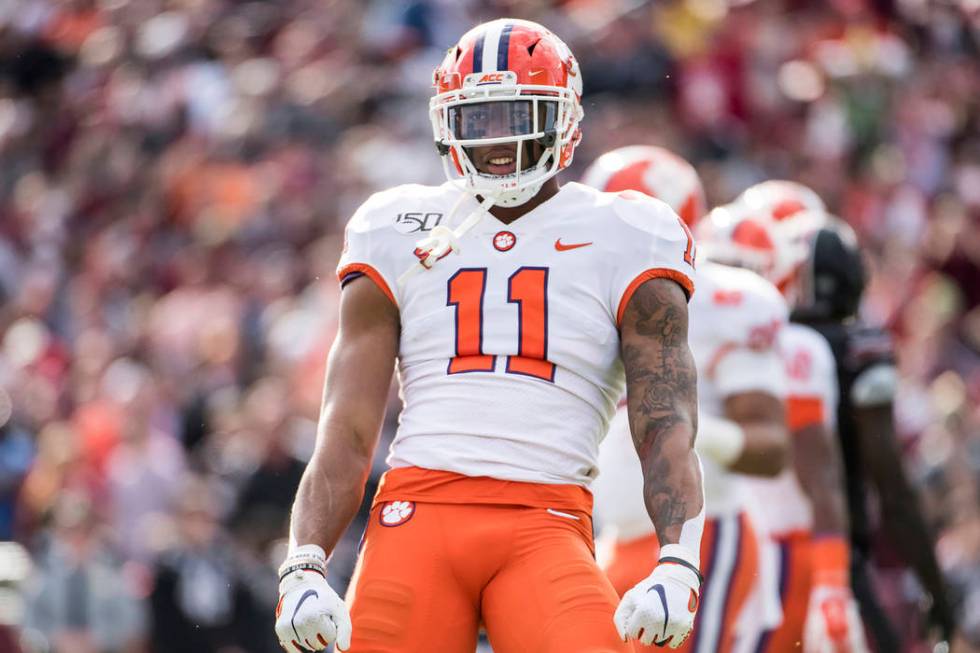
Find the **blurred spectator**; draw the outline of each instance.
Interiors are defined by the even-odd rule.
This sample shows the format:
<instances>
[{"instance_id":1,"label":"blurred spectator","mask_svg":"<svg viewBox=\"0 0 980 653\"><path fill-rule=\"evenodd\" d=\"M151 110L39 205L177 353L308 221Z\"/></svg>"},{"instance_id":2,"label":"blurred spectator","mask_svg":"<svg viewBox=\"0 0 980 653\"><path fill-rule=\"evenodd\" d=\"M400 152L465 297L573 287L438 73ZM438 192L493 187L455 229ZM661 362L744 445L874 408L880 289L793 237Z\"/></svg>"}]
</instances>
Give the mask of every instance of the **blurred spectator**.
<instances>
[{"instance_id":1,"label":"blurred spectator","mask_svg":"<svg viewBox=\"0 0 980 653\"><path fill-rule=\"evenodd\" d=\"M214 492L204 481L191 481L185 487L179 510L177 527L172 544L161 557L155 571L150 602L152 613L151 648L157 653L192 651L203 653L253 650L253 645L269 641L272 631L272 613L256 602L242 576L234 547L221 530Z\"/></svg>"},{"instance_id":2,"label":"blurred spectator","mask_svg":"<svg viewBox=\"0 0 980 653\"><path fill-rule=\"evenodd\" d=\"M0 541L14 539L15 527L15 511L20 488L34 458L35 446L30 433L11 422L12 405L9 395L0 387Z\"/></svg>"},{"instance_id":3,"label":"blurred spectator","mask_svg":"<svg viewBox=\"0 0 980 653\"><path fill-rule=\"evenodd\" d=\"M264 379L257 382L245 401L245 411L257 432L252 435L256 444L262 451L259 465L245 480L239 493L237 506L231 522L241 540L246 540L257 551L265 550L288 530L288 521L291 508L306 462L296 456L294 439L309 434L295 432L296 423L289 421L287 389L283 382L272 379Z\"/></svg>"},{"instance_id":4,"label":"blurred spectator","mask_svg":"<svg viewBox=\"0 0 980 653\"><path fill-rule=\"evenodd\" d=\"M162 432L159 425L154 423L154 412L158 401L152 380L145 370L130 361L118 360L111 365L106 376L106 383L120 384L117 392L126 394L123 400L125 419L120 431L120 439L108 457L105 470L109 501L113 509L111 520L112 531L122 552L134 560L147 561L153 552L153 543L146 539L154 533L153 525L173 512L176 497L180 490L184 471L184 451L172 434Z\"/></svg>"},{"instance_id":5,"label":"blurred spectator","mask_svg":"<svg viewBox=\"0 0 980 653\"><path fill-rule=\"evenodd\" d=\"M136 650L144 630L145 614L137 590L117 557L112 554L103 537L102 524L88 497L80 494L65 494L59 500L55 511L53 528L50 539L38 557L36 575L26 583L27 595L24 627L44 642L43 649L58 653L119 653Z\"/></svg>"}]
</instances>

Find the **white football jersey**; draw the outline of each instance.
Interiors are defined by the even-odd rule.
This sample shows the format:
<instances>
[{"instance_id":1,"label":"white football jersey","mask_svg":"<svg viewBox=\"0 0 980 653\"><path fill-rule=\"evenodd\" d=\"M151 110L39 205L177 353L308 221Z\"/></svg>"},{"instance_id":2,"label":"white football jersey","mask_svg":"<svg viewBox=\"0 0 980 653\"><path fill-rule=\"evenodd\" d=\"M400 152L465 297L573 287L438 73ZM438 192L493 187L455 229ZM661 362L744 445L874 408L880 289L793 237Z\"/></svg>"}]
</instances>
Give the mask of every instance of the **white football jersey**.
<instances>
[{"instance_id":1,"label":"white football jersey","mask_svg":"<svg viewBox=\"0 0 980 653\"><path fill-rule=\"evenodd\" d=\"M567 184L553 197L508 225L488 214L459 240L460 249L398 285L399 276L419 263L414 253L416 243L438 224L458 223L478 207L476 200L447 183L437 187L406 185L373 195L349 221L338 274L342 281L361 274L371 277L398 307L401 321L398 371L404 407L387 462L394 467L412 466L523 482L588 484L597 472L597 451L625 385L617 326L630 296L644 280L660 276L674 279L691 294L693 242L677 216L663 203L638 194L606 194L576 183ZM448 215L459 200L455 216Z\"/></svg>"},{"instance_id":2,"label":"white football jersey","mask_svg":"<svg viewBox=\"0 0 980 653\"><path fill-rule=\"evenodd\" d=\"M780 345L786 370L788 420L790 424L801 421L801 415L793 415L794 411L820 411L823 423L833 432L836 427L838 389L835 359L829 345L823 336L810 327L790 323L780 335ZM760 528L774 536L782 535L798 530L809 530L812 526L812 507L801 487L791 465L773 480L746 476L746 484L752 494L753 518Z\"/></svg>"},{"instance_id":3,"label":"white football jersey","mask_svg":"<svg viewBox=\"0 0 980 653\"><path fill-rule=\"evenodd\" d=\"M689 343L697 365L699 412L724 418L724 401L727 396L746 392L765 392L782 397L785 391L785 375L778 347L778 337L787 320L787 307L778 290L760 276L750 271L707 262L701 265L696 275L698 291L689 306ZM640 465L632 444L625 408L621 408L600 451L600 475L593 487L596 501L596 515L604 527L614 527L617 537L629 539L652 533L653 529L637 487L642 487ZM737 512L745 506L740 477L701 455L704 477L706 516L710 518Z\"/></svg>"}]
</instances>

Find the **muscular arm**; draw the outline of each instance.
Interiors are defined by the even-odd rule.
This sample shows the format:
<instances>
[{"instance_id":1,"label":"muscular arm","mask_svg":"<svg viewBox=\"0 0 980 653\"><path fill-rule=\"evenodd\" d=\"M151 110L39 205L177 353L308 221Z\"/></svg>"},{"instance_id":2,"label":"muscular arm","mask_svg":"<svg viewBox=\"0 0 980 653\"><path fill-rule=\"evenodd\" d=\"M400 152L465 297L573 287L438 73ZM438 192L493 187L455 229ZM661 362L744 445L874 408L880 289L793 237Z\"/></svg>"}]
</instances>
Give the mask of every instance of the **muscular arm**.
<instances>
[{"instance_id":1,"label":"muscular arm","mask_svg":"<svg viewBox=\"0 0 980 653\"><path fill-rule=\"evenodd\" d=\"M339 330L329 355L315 450L302 478L293 507L290 532L292 541L299 544L317 544L329 555L360 505L373 454L378 440L397 353L400 326L397 308L367 277L353 280L342 292Z\"/></svg>"},{"instance_id":2,"label":"muscular arm","mask_svg":"<svg viewBox=\"0 0 980 653\"><path fill-rule=\"evenodd\" d=\"M906 478L899 448L894 436L891 402L855 408L855 415L860 439L861 457L874 484L881 503L883 523L890 542L894 543L907 563L912 566L925 589L932 595L933 604L931 612L932 620L944 629L946 638L952 635L953 618L944 581L934 553L934 544L915 493Z\"/></svg>"},{"instance_id":3,"label":"muscular arm","mask_svg":"<svg viewBox=\"0 0 980 653\"><path fill-rule=\"evenodd\" d=\"M743 430L745 437L744 447L739 456L729 467L732 471L746 474L772 477L780 473L787 461L788 446L784 402L777 397L764 392L745 392L727 396L724 403L725 414L727 418L737 423Z\"/></svg>"},{"instance_id":4,"label":"muscular arm","mask_svg":"<svg viewBox=\"0 0 980 653\"><path fill-rule=\"evenodd\" d=\"M794 468L803 490L810 500L813 511L813 532L819 535L824 534L844 535L847 530L847 510L844 498L844 489L840 453L836 438L824 424L814 423L795 430L792 436Z\"/></svg>"},{"instance_id":5,"label":"muscular arm","mask_svg":"<svg viewBox=\"0 0 980 653\"><path fill-rule=\"evenodd\" d=\"M667 279L653 279L643 284L630 299L621 323L621 352L626 372L629 420L635 446L640 458L644 481L644 500L662 545L678 543L684 522L696 517L703 508L703 492L698 461L693 449L697 418L696 370L687 341L688 316L685 296L679 285Z\"/></svg>"}]
</instances>

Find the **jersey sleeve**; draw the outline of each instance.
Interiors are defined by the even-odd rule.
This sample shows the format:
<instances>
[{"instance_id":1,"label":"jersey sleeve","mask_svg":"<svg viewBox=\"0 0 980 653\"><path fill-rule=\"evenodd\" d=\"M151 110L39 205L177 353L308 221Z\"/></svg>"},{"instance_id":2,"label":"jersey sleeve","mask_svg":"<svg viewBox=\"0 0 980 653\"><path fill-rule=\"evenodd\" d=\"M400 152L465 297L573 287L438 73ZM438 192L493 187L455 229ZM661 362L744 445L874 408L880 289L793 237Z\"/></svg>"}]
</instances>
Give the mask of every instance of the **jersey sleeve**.
<instances>
[{"instance_id":1,"label":"jersey sleeve","mask_svg":"<svg viewBox=\"0 0 980 653\"><path fill-rule=\"evenodd\" d=\"M610 291L610 304L616 317L616 324L620 324L630 299L637 289L646 281L656 278L666 278L672 280L682 287L689 300L695 292L694 273L695 245L691 233L680 219L664 202L636 193L625 192L615 197L612 207L618 221L617 226L619 231L618 250L612 263L614 270Z\"/></svg>"},{"instance_id":2,"label":"jersey sleeve","mask_svg":"<svg viewBox=\"0 0 980 653\"><path fill-rule=\"evenodd\" d=\"M787 415L790 428L796 430L816 423L827 424L836 410L837 396L837 379L834 357L829 345L819 333L798 325L792 325L786 333L785 360L787 375Z\"/></svg>"},{"instance_id":3,"label":"jersey sleeve","mask_svg":"<svg viewBox=\"0 0 980 653\"><path fill-rule=\"evenodd\" d=\"M391 230L390 218L385 211L386 203L386 193L376 193L357 209L345 228L343 249L336 272L340 284L344 286L351 281L362 276L370 278L394 304L398 307L397 288L397 279L400 273L393 264L395 259L385 250L390 246L386 238L387 232Z\"/></svg>"}]
</instances>

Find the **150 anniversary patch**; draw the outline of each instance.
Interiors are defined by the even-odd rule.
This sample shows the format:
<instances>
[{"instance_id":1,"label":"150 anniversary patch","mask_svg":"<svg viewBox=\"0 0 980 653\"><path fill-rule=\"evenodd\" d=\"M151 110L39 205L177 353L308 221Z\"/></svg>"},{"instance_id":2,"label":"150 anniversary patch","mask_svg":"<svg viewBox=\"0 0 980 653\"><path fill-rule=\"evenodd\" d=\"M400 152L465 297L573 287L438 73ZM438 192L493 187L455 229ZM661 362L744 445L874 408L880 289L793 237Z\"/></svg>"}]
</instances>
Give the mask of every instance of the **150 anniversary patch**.
<instances>
[{"instance_id":1,"label":"150 anniversary patch","mask_svg":"<svg viewBox=\"0 0 980 653\"><path fill-rule=\"evenodd\" d=\"M438 226L443 218L443 212L406 212L397 214L395 222L395 227L400 233L409 234L431 231L434 227Z\"/></svg>"}]
</instances>

